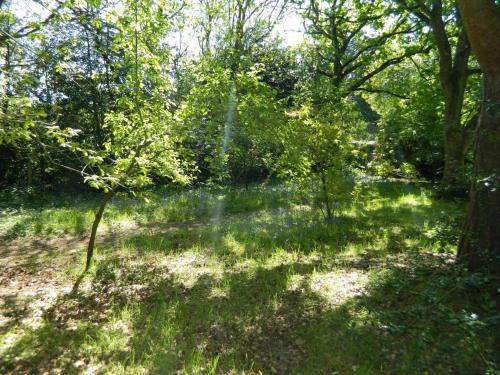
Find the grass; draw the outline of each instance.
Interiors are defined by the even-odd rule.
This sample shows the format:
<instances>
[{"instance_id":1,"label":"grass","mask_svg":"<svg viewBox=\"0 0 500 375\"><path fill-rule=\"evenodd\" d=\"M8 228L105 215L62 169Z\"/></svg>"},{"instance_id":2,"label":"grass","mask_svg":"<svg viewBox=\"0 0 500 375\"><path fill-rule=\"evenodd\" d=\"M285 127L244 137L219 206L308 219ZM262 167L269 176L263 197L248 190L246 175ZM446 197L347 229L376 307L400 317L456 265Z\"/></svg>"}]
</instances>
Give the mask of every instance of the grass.
<instances>
[{"instance_id":1,"label":"grass","mask_svg":"<svg viewBox=\"0 0 500 375\"><path fill-rule=\"evenodd\" d=\"M464 205L435 200L427 188L393 182L372 182L362 185L355 201L341 207L333 224L322 220L320 211L298 198L293 190L282 186L255 186L247 191L230 187L224 190L158 191L148 193L148 202L119 196L108 209L97 249L97 260L76 298L60 294L47 308L39 325L33 326L23 321L24 311L14 302L6 307L17 318L10 324L0 327L0 373L41 373L166 374L171 373L236 374L271 373L324 374L493 374L498 372L498 307L484 290L492 281L480 274L470 274L452 261ZM66 234L75 235L87 232L98 199L87 196L79 199L65 198L25 207L20 203L5 205L0 234L8 241ZM73 280L83 267L84 253L61 250L37 263L38 268L49 262L63 265L54 272L61 281ZM223 207L223 213L218 221L218 207Z\"/></svg>"},{"instance_id":2,"label":"grass","mask_svg":"<svg viewBox=\"0 0 500 375\"><path fill-rule=\"evenodd\" d=\"M197 220L205 221L213 217L219 198L223 198L226 214L235 214L282 207L288 197L287 192L280 186L268 188L255 187L249 191L233 188L227 188L223 191L205 188L201 188L180 192L166 189L143 193L142 198L133 199L122 193L108 205L102 227L104 231L120 225L135 224L139 225L160 223L164 224ZM35 235L83 234L87 232L92 223L95 211L99 203L99 195L87 193L76 197L67 196L57 197L51 195L20 200L16 196L16 192L0 192L0 239L9 240Z\"/></svg>"}]
</instances>

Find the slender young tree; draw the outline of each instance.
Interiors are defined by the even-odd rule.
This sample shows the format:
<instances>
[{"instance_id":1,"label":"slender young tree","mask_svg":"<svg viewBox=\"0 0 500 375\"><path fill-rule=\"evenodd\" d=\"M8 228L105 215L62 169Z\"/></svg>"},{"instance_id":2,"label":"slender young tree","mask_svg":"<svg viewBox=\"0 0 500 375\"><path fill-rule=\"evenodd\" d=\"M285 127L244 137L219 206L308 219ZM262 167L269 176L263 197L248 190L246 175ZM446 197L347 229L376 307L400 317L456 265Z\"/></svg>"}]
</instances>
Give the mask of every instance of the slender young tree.
<instances>
[{"instance_id":1,"label":"slender young tree","mask_svg":"<svg viewBox=\"0 0 500 375\"><path fill-rule=\"evenodd\" d=\"M136 190L151 183L152 174L168 177L174 182L187 183L189 179L184 175L179 156L175 149L176 138L172 115L168 110L166 98L171 89L168 72L165 68L169 63L169 55L161 44L170 31L170 21L164 14L169 8L173 9L173 3L166 1L159 3L149 0L130 0L125 3L124 11L116 16L115 27L121 31L114 40L114 47L124 52L120 68L126 71L123 82L118 88L119 100L114 108L106 113L103 125L107 135L100 148L92 149L74 142L71 146L85 156L85 167L81 170L87 184L104 192L101 202L96 212L88 244L85 271L89 269L92 262L97 231L107 205L113 196L121 189Z\"/></svg>"}]
</instances>

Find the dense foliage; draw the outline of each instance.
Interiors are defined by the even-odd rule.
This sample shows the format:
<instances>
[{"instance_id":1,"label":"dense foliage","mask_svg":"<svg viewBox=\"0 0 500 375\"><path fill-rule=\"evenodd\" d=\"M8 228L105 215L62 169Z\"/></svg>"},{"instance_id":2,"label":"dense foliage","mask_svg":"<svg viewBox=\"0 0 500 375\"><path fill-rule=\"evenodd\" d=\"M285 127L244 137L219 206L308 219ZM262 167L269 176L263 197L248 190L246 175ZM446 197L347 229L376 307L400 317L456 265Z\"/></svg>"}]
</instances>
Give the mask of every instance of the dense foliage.
<instances>
[{"instance_id":1,"label":"dense foliage","mask_svg":"<svg viewBox=\"0 0 500 375\"><path fill-rule=\"evenodd\" d=\"M439 49L434 49L430 31L418 16L418 10L405 2L305 2L297 5L279 1L191 2L164 0L152 2L41 2L33 16L24 13L17 2L3 2L1 10L2 30L2 73L1 182L4 187L58 186L75 187L82 182L70 170L85 171L85 181L96 187L105 174L117 175L140 142L155 140L165 146L164 152L153 146L139 159L144 167L150 158L163 157L155 163L159 169L142 168L144 178L159 177L161 169L169 169L168 175L190 175L193 183L215 181L250 182L285 173L276 170L277 161L289 158L289 163L301 156L292 154L280 135L297 128L299 118L345 112L345 105L362 114L359 119L339 120L340 113L329 119L341 133L350 134L363 157L357 168L390 176L406 176L402 169L416 171L409 176L438 180L443 172L445 156L445 101L439 83ZM303 44L287 46L272 30L280 23L288 22L293 13L303 15L305 29ZM463 124L477 111L478 87L475 82L472 89L465 89ZM54 138L47 130L72 128L79 135L72 138L73 147ZM457 42L455 21L451 18L447 26L451 47ZM453 17L453 12L445 7L446 17ZM374 141L366 148L361 141ZM325 144L335 140L323 137ZM83 156L74 149L85 149ZM229 113L232 123L227 125Z\"/></svg>"}]
</instances>

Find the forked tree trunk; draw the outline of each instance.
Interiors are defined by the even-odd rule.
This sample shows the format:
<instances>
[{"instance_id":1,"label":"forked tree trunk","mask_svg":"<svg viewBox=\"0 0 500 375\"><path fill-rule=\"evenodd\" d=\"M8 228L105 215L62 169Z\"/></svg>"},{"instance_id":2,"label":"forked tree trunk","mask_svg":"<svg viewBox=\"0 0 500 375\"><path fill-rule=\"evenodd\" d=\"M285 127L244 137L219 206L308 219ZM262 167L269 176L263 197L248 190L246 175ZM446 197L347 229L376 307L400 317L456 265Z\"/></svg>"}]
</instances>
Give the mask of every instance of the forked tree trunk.
<instances>
[{"instance_id":1,"label":"forked tree trunk","mask_svg":"<svg viewBox=\"0 0 500 375\"><path fill-rule=\"evenodd\" d=\"M83 272L87 272L90 268L93 256L94 250L95 241L98 227L102 218L105 209L107 204L114 194L114 190L109 190L104 196L96 213L91 232L87 249L87 253L85 271Z\"/></svg>"},{"instance_id":2,"label":"forked tree trunk","mask_svg":"<svg viewBox=\"0 0 500 375\"><path fill-rule=\"evenodd\" d=\"M461 117L468 74L468 63L470 55L470 46L469 42L458 17L456 19L456 26L460 32L456 42L455 51L453 52L451 38L447 31L447 25L443 10L443 0L434 0L430 2L413 2L417 5L409 7L406 1L400 0L399 3L430 27L436 44L439 60L439 80L444 93L445 108L443 121L444 139L444 168L441 184L447 191L452 192L457 189L464 174L464 158L468 144L467 139L468 133L462 128Z\"/></svg>"},{"instance_id":3,"label":"forked tree trunk","mask_svg":"<svg viewBox=\"0 0 500 375\"><path fill-rule=\"evenodd\" d=\"M458 259L465 262L471 270L477 270L481 268L489 269L496 277L500 276L500 124L500 9L494 0L458 0L462 19L473 49L484 73L484 82L481 111L476 133L473 176L469 204L467 210L464 228L458 251Z\"/></svg>"}]
</instances>

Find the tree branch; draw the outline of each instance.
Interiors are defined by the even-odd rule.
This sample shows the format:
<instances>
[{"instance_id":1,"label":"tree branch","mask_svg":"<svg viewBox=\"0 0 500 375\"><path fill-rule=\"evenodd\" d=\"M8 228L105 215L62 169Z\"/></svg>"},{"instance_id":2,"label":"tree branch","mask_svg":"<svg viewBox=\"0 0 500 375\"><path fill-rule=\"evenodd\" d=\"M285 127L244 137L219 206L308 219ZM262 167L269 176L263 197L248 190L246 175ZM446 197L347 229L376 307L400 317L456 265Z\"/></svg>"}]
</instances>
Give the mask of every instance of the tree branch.
<instances>
[{"instance_id":1,"label":"tree branch","mask_svg":"<svg viewBox=\"0 0 500 375\"><path fill-rule=\"evenodd\" d=\"M359 87L352 91L359 91L371 93L381 93L390 95L401 99L407 100L411 99L407 96L402 94L396 93L386 89L369 88L363 87Z\"/></svg>"},{"instance_id":2,"label":"tree branch","mask_svg":"<svg viewBox=\"0 0 500 375\"><path fill-rule=\"evenodd\" d=\"M350 86L349 91L351 92L356 90L373 77L386 69L391 66L397 64L401 62L405 59L417 54L422 53L427 53L431 48L427 48L423 50L413 50L409 51L404 54L390 59L386 61L370 72L362 77L356 82Z\"/></svg>"}]
</instances>

